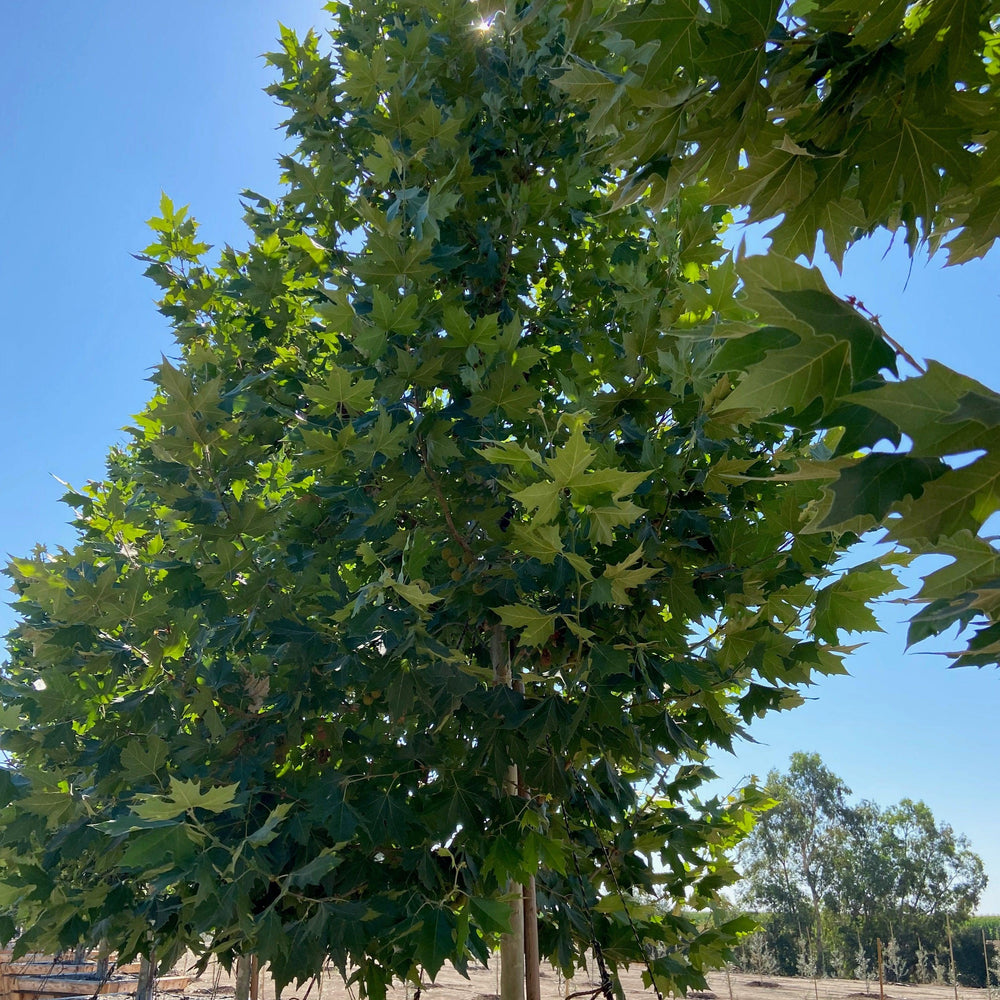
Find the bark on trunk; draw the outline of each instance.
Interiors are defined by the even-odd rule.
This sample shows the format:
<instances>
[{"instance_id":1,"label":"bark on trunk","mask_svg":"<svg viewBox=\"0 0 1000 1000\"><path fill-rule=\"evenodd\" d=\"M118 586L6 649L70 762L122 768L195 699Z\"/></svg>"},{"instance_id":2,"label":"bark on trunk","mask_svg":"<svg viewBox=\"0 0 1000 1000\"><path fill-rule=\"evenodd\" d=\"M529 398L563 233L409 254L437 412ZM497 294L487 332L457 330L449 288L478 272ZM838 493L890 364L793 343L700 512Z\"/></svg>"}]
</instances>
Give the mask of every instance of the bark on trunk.
<instances>
[{"instance_id":1,"label":"bark on trunk","mask_svg":"<svg viewBox=\"0 0 1000 1000\"><path fill-rule=\"evenodd\" d=\"M252 975L252 957L249 955L240 955L237 959L236 964L235 981L234 985L235 989L235 1000L250 1000L251 983Z\"/></svg>"},{"instance_id":2,"label":"bark on trunk","mask_svg":"<svg viewBox=\"0 0 1000 1000\"><path fill-rule=\"evenodd\" d=\"M153 1000L156 975L156 961L155 952L151 949L149 955L140 957L140 965L136 995L136 1000Z\"/></svg>"},{"instance_id":3,"label":"bark on trunk","mask_svg":"<svg viewBox=\"0 0 1000 1000\"><path fill-rule=\"evenodd\" d=\"M106 982L110 977L110 963L109 959L110 947L108 940L103 938L99 941L96 968L96 973L100 982Z\"/></svg>"}]
</instances>

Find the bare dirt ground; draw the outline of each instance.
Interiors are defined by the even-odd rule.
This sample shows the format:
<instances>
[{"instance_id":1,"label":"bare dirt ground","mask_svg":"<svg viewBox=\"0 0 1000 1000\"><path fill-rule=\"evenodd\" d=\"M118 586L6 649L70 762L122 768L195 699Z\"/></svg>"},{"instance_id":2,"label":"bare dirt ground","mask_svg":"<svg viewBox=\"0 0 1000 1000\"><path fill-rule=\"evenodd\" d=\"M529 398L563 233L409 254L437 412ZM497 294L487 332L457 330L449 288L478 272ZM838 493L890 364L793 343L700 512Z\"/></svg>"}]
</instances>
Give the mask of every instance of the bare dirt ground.
<instances>
[{"instance_id":1,"label":"bare dirt ground","mask_svg":"<svg viewBox=\"0 0 1000 1000\"><path fill-rule=\"evenodd\" d=\"M811 980L785 977L762 978L753 974L716 972L708 974L709 991L688 994L691 1000L881 1000L877 978L866 985L863 981L838 979ZM435 983L424 985L422 1000L496 1000L499 989L497 966L470 968L470 979L465 979L449 968L442 969ZM986 990L952 986L888 984L884 988L884 1000L957 1000L989 1000ZM335 971L319 981L285 989L281 1000L357 1000L357 993L346 988ZM232 979L221 969L211 968L184 991L185 1000L225 1000L233 996ZM568 981L552 969L544 968L541 981L543 1000L564 1000L569 994L597 988L598 981L581 974ZM654 991L643 987L639 967L622 975L622 984L628 1000L657 1000ZM413 987L400 986L389 991L388 1000L413 1000ZM260 1000L274 1000L274 988L267 976L261 975Z\"/></svg>"}]
</instances>

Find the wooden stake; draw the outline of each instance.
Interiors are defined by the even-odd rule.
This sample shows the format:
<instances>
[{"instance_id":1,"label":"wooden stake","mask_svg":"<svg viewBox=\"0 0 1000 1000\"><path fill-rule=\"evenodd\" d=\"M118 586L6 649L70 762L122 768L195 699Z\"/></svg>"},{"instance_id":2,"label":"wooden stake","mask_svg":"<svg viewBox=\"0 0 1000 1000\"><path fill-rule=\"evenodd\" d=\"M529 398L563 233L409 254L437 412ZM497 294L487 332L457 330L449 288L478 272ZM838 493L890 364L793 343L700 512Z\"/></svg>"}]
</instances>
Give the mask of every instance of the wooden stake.
<instances>
[{"instance_id":1,"label":"wooden stake","mask_svg":"<svg viewBox=\"0 0 1000 1000\"><path fill-rule=\"evenodd\" d=\"M538 916L536 882L535 877L531 876L523 888L523 928L525 975L525 1000L541 1000L540 973L540 958L538 938ZM523 800L527 800L530 795L522 772L518 768L517 779L517 795ZM525 688L521 679L512 677L512 687L516 692L523 693Z\"/></svg>"},{"instance_id":2,"label":"wooden stake","mask_svg":"<svg viewBox=\"0 0 1000 1000\"><path fill-rule=\"evenodd\" d=\"M985 979L985 987L987 991L987 996L990 996L990 969L988 956L987 943L985 935L985 928L981 927L982 938L984 957Z\"/></svg>"},{"instance_id":3,"label":"wooden stake","mask_svg":"<svg viewBox=\"0 0 1000 1000\"><path fill-rule=\"evenodd\" d=\"M110 946L107 938L101 938L98 947L96 967L96 974L99 981L103 984L110 978L110 963L109 958L110 950Z\"/></svg>"},{"instance_id":4,"label":"wooden stake","mask_svg":"<svg viewBox=\"0 0 1000 1000\"><path fill-rule=\"evenodd\" d=\"M524 887L523 906L525 979L525 1000L541 1000L540 973L540 961L538 937L538 914L535 876L531 876Z\"/></svg>"},{"instance_id":5,"label":"wooden stake","mask_svg":"<svg viewBox=\"0 0 1000 1000\"><path fill-rule=\"evenodd\" d=\"M252 972L252 958L248 955L242 954L237 957L234 986L235 990L235 1000L250 1000L250 996Z\"/></svg>"},{"instance_id":6,"label":"wooden stake","mask_svg":"<svg viewBox=\"0 0 1000 1000\"><path fill-rule=\"evenodd\" d=\"M949 948L952 975L955 1000L958 1000L958 993L957 974L954 954L952 934L950 924L950 918L946 913L946 925Z\"/></svg>"},{"instance_id":7,"label":"wooden stake","mask_svg":"<svg viewBox=\"0 0 1000 1000\"><path fill-rule=\"evenodd\" d=\"M884 981L883 966L882 943L880 938L877 938L877 959L879 978L880 996L880 1000L885 1000L884 995Z\"/></svg>"},{"instance_id":8,"label":"wooden stake","mask_svg":"<svg viewBox=\"0 0 1000 1000\"><path fill-rule=\"evenodd\" d=\"M525 974L523 892L522 886L510 879L506 888L511 897L510 906L510 932L501 936L500 947L500 1000L525 1000ZM490 645L491 662L494 674L494 686L512 686L512 675L509 644L505 625L498 624L493 627ZM511 764L507 769L504 785L505 793L512 796L517 794L518 777L516 765Z\"/></svg>"}]
</instances>

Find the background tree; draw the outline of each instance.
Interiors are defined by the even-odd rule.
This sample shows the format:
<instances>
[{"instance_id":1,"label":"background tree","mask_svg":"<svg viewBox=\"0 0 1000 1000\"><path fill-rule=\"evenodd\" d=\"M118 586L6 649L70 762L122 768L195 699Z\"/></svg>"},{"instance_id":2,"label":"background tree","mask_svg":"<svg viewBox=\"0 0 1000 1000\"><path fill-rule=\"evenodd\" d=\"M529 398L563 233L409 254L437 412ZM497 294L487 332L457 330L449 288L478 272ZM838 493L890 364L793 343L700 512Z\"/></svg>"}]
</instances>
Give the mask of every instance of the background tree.
<instances>
[{"instance_id":1,"label":"background tree","mask_svg":"<svg viewBox=\"0 0 1000 1000\"><path fill-rule=\"evenodd\" d=\"M764 791L779 803L762 817L741 850L744 863L743 899L750 906L768 913L768 935L786 973L794 973L794 947L804 937L813 939L818 953L837 951L845 956L855 955L858 945L872 955L876 937L893 942L898 956L895 973L914 972L921 945L939 946L944 942L947 920L958 927L970 917L987 882L982 863L967 841L946 824L939 824L925 804L906 799L887 809L867 800L853 806L846 800L851 791L823 765L817 754L797 754L792 756L787 774L770 773ZM819 972L851 972L827 963ZM806 914L813 926L808 933Z\"/></svg>"},{"instance_id":2,"label":"background tree","mask_svg":"<svg viewBox=\"0 0 1000 1000\"><path fill-rule=\"evenodd\" d=\"M797 753L792 756L787 774L770 773L765 790L778 804L760 818L744 849L745 890L754 905L782 915L797 926L797 937L813 944L818 969L824 970L823 902L836 884L844 854L843 838L849 788L823 765L818 754Z\"/></svg>"}]
</instances>

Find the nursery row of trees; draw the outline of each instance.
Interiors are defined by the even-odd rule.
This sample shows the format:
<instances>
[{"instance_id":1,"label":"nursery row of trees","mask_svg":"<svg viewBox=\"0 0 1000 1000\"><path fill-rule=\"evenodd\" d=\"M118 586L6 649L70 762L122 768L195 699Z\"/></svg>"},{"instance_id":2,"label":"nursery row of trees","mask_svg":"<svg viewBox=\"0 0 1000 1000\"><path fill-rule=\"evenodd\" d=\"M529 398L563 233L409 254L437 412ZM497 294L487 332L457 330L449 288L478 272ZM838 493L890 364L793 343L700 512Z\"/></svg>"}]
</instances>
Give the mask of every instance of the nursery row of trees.
<instances>
[{"instance_id":1,"label":"nursery row of trees","mask_svg":"<svg viewBox=\"0 0 1000 1000\"><path fill-rule=\"evenodd\" d=\"M906 799L887 808L871 801L850 802L850 789L813 754L794 753L787 773L770 772L764 790L778 805L763 815L741 849L744 877L739 889L742 904L763 916L764 936L743 946L742 960L756 971L865 977L874 968L877 938L885 942L884 965L892 980L933 981L950 970L949 933L967 922L987 882L982 862L965 837L935 819L927 804ZM983 944L977 931L971 959L959 948L966 983L984 976Z\"/></svg>"}]
</instances>

